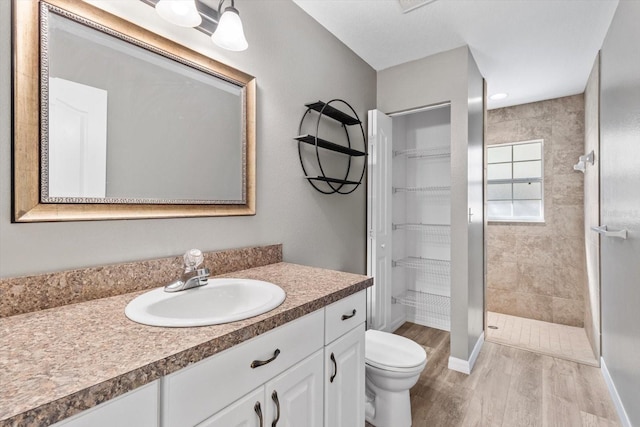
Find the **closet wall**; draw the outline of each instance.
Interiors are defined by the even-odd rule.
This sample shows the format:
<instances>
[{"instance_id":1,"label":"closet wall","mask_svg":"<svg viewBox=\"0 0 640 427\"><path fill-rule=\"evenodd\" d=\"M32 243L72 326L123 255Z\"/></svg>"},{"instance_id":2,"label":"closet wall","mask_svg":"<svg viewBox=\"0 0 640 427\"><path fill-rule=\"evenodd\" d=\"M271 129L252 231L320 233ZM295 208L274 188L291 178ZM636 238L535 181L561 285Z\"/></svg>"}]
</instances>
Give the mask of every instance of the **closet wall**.
<instances>
[{"instance_id":1,"label":"closet wall","mask_svg":"<svg viewBox=\"0 0 640 427\"><path fill-rule=\"evenodd\" d=\"M467 46L379 71L377 82L377 109L387 114L413 110L425 107L450 103L451 183L450 199L451 249L450 279L451 287L451 362L462 361L461 371L470 369L483 339L484 282L483 277L484 262L483 237L483 79Z\"/></svg>"}]
</instances>

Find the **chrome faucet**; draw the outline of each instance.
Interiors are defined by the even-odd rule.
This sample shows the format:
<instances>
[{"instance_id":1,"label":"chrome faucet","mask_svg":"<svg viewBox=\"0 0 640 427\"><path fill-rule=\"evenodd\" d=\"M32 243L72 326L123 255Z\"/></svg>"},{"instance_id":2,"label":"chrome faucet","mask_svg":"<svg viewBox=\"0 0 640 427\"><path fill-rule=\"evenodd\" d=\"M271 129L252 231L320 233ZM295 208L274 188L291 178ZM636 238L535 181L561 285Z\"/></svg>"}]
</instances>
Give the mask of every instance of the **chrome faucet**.
<instances>
[{"instance_id":1,"label":"chrome faucet","mask_svg":"<svg viewBox=\"0 0 640 427\"><path fill-rule=\"evenodd\" d=\"M201 251L197 249L192 249L183 255L184 263L184 271L180 279L175 280L164 287L164 292L176 292L185 290L196 287L202 286L207 284L210 271L208 268L197 268L204 261L204 257Z\"/></svg>"}]
</instances>

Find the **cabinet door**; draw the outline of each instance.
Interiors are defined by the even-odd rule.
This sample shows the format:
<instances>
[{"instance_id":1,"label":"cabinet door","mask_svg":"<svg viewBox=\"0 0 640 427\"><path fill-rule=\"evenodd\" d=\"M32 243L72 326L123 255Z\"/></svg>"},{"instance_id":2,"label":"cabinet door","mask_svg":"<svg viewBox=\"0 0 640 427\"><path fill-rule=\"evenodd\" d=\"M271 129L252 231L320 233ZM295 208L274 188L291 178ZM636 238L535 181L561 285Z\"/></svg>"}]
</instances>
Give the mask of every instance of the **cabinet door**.
<instances>
[{"instance_id":1,"label":"cabinet door","mask_svg":"<svg viewBox=\"0 0 640 427\"><path fill-rule=\"evenodd\" d=\"M266 384L266 400L267 398L265 425L276 427L321 427L323 423L323 350L319 350L311 356L283 373Z\"/></svg>"},{"instance_id":2,"label":"cabinet door","mask_svg":"<svg viewBox=\"0 0 640 427\"><path fill-rule=\"evenodd\" d=\"M325 427L342 427L363 426L365 422L364 417L365 387L365 325L363 323L325 348L325 410L324 423Z\"/></svg>"},{"instance_id":3,"label":"cabinet door","mask_svg":"<svg viewBox=\"0 0 640 427\"><path fill-rule=\"evenodd\" d=\"M148 427L156 427L159 425L158 414L158 400L159 380L153 382L89 409L53 425L50 427L102 427L125 426Z\"/></svg>"},{"instance_id":4,"label":"cabinet door","mask_svg":"<svg viewBox=\"0 0 640 427\"><path fill-rule=\"evenodd\" d=\"M235 402L203 422L197 425L197 427L262 427L266 426L265 413L264 387L262 386Z\"/></svg>"}]
</instances>

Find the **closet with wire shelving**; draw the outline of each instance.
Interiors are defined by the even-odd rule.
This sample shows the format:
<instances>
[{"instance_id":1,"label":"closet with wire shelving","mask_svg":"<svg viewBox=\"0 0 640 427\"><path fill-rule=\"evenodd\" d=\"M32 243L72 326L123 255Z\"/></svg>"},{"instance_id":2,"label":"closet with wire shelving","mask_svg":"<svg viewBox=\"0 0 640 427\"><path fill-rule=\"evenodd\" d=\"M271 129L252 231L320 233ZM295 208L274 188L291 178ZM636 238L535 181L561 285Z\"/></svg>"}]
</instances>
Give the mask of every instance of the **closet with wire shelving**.
<instances>
[{"instance_id":1,"label":"closet with wire shelving","mask_svg":"<svg viewBox=\"0 0 640 427\"><path fill-rule=\"evenodd\" d=\"M403 318L414 323L449 331L451 327L451 124L450 104L434 108L393 116L392 161L392 213L391 318Z\"/></svg>"}]
</instances>

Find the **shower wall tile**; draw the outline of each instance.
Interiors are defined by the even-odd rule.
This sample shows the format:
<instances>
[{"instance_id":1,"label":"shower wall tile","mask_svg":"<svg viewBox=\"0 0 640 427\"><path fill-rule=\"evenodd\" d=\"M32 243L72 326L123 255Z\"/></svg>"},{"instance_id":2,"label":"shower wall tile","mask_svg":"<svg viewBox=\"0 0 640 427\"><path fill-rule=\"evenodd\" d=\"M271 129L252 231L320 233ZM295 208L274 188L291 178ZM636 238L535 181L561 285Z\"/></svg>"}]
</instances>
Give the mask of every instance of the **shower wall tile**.
<instances>
[{"instance_id":1,"label":"shower wall tile","mask_svg":"<svg viewBox=\"0 0 640 427\"><path fill-rule=\"evenodd\" d=\"M549 322L553 321L552 303L554 297L529 293L517 293L517 304L518 316Z\"/></svg>"},{"instance_id":2,"label":"shower wall tile","mask_svg":"<svg viewBox=\"0 0 640 427\"><path fill-rule=\"evenodd\" d=\"M525 235L518 238L516 242L516 259L519 264L524 264L551 265L555 255L549 250L552 246L552 236Z\"/></svg>"},{"instance_id":3,"label":"shower wall tile","mask_svg":"<svg viewBox=\"0 0 640 427\"><path fill-rule=\"evenodd\" d=\"M572 326L580 327L584 327L584 305L583 301L554 297L552 301L553 323L559 323Z\"/></svg>"},{"instance_id":4,"label":"shower wall tile","mask_svg":"<svg viewBox=\"0 0 640 427\"><path fill-rule=\"evenodd\" d=\"M488 258L490 264L494 263L498 265L508 262L516 262L516 235L490 235L487 242L488 248Z\"/></svg>"},{"instance_id":5,"label":"shower wall tile","mask_svg":"<svg viewBox=\"0 0 640 427\"><path fill-rule=\"evenodd\" d=\"M553 296L555 291L555 283L556 279L554 269L547 264L543 264L524 262L517 262L517 290L522 293L531 293L539 295Z\"/></svg>"},{"instance_id":6,"label":"shower wall tile","mask_svg":"<svg viewBox=\"0 0 640 427\"><path fill-rule=\"evenodd\" d=\"M491 288L507 290L512 291L516 291L518 286L518 264L515 262L504 262L502 263L489 263L487 271L487 286Z\"/></svg>"},{"instance_id":7,"label":"shower wall tile","mask_svg":"<svg viewBox=\"0 0 640 427\"><path fill-rule=\"evenodd\" d=\"M487 288L486 292L487 310L504 314L519 315L519 310L517 306L518 302L518 293L499 289Z\"/></svg>"},{"instance_id":8,"label":"shower wall tile","mask_svg":"<svg viewBox=\"0 0 640 427\"><path fill-rule=\"evenodd\" d=\"M584 316L584 299L586 276L584 240L584 175L573 170L573 166L584 152L584 95L577 95L568 97L488 111L486 144L505 143L544 138L544 185L545 223L490 223L487 229L488 276L487 303L488 310L519 316L574 325L580 324L578 317Z\"/></svg>"},{"instance_id":9,"label":"shower wall tile","mask_svg":"<svg viewBox=\"0 0 640 427\"><path fill-rule=\"evenodd\" d=\"M577 240L575 241L569 242L569 244L564 243L565 248L569 250L575 249L575 248L580 242L584 243L584 228L583 205L572 205L570 206L553 206L554 229L556 234L561 237L569 237Z\"/></svg>"}]
</instances>

